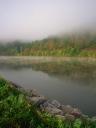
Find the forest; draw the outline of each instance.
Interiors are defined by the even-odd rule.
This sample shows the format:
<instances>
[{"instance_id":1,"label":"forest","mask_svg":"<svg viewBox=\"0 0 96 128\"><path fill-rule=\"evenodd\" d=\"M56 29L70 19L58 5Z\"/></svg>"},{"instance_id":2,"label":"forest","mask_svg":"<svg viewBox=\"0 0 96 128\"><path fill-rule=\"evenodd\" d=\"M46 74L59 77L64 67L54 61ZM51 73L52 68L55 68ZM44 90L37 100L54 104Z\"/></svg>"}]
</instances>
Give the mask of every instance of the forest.
<instances>
[{"instance_id":1,"label":"forest","mask_svg":"<svg viewBox=\"0 0 96 128\"><path fill-rule=\"evenodd\" d=\"M31 41L31 43L26 41L26 42L21 41L23 42L17 40L12 42L13 41L6 43L2 43L2 40L0 43L0 55L3 56L71 56L88 57L96 57L96 32L86 32L84 33L75 33L67 34L63 36L54 36L50 37L40 40Z\"/></svg>"}]
</instances>

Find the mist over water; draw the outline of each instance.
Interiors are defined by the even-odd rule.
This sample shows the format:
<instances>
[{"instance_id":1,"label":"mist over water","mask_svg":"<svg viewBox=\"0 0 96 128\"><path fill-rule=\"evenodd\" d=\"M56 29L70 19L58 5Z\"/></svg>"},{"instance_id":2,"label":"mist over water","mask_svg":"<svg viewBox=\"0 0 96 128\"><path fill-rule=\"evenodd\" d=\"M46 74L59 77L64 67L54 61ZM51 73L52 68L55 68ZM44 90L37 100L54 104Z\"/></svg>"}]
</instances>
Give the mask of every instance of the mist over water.
<instances>
[{"instance_id":1,"label":"mist over water","mask_svg":"<svg viewBox=\"0 0 96 128\"><path fill-rule=\"evenodd\" d=\"M96 1L94 0L47 0L21 0L0 0L0 40L8 41L9 40L17 40L15 39L22 40L33 40L45 38L54 35L62 34L80 31L91 31L96 30L96 9L95 4L96 6Z\"/></svg>"}]
</instances>

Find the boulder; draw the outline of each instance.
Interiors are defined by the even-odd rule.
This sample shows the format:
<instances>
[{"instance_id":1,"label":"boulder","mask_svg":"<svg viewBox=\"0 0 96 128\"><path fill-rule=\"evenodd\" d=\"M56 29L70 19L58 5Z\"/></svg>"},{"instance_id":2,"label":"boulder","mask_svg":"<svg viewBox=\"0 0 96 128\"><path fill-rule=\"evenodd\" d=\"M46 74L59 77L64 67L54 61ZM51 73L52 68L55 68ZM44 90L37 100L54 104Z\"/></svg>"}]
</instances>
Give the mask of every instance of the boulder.
<instances>
[{"instance_id":1,"label":"boulder","mask_svg":"<svg viewBox=\"0 0 96 128\"><path fill-rule=\"evenodd\" d=\"M46 99L43 95L42 97L27 97L28 100L34 104L38 106L41 104L44 104L42 103L46 101Z\"/></svg>"},{"instance_id":2,"label":"boulder","mask_svg":"<svg viewBox=\"0 0 96 128\"><path fill-rule=\"evenodd\" d=\"M75 117L74 116L69 114L65 114L65 119L69 121L74 121L75 119Z\"/></svg>"},{"instance_id":3,"label":"boulder","mask_svg":"<svg viewBox=\"0 0 96 128\"><path fill-rule=\"evenodd\" d=\"M55 107L47 107L46 106L45 111L53 115L63 115L63 111Z\"/></svg>"},{"instance_id":4,"label":"boulder","mask_svg":"<svg viewBox=\"0 0 96 128\"><path fill-rule=\"evenodd\" d=\"M43 111L44 110L49 107L50 108L54 108L54 105L50 104L49 100L47 100L47 101L40 105L40 107Z\"/></svg>"},{"instance_id":5,"label":"boulder","mask_svg":"<svg viewBox=\"0 0 96 128\"><path fill-rule=\"evenodd\" d=\"M63 115L63 111L58 108L52 104L51 105L50 101L46 101L48 102L44 102L44 103L40 105L40 107L42 110L54 115L58 114L59 115Z\"/></svg>"},{"instance_id":6,"label":"boulder","mask_svg":"<svg viewBox=\"0 0 96 128\"><path fill-rule=\"evenodd\" d=\"M73 115L78 118L81 117L82 113L81 112L78 108L74 108L72 112L70 113Z\"/></svg>"},{"instance_id":7,"label":"boulder","mask_svg":"<svg viewBox=\"0 0 96 128\"><path fill-rule=\"evenodd\" d=\"M36 89L33 89L29 91L29 96L32 97L40 97L41 96Z\"/></svg>"},{"instance_id":8,"label":"boulder","mask_svg":"<svg viewBox=\"0 0 96 128\"><path fill-rule=\"evenodd\" d=\"M64 113L64 114L68 113L70 113L74 110L73 109L70 105L63 105L62 104L61 109Z\"/></svg>"},{"instance_id":9,"label":"boulder","mask_svg":"<svg viewBox=\"0 0 96 128\"><path fill-rule=\"evenodd\" d=\"M54 101L51 101L51 104L55 106L56 108L60 108L61 104L56 100L52 100Z\"/></svg>"}]
</instances>

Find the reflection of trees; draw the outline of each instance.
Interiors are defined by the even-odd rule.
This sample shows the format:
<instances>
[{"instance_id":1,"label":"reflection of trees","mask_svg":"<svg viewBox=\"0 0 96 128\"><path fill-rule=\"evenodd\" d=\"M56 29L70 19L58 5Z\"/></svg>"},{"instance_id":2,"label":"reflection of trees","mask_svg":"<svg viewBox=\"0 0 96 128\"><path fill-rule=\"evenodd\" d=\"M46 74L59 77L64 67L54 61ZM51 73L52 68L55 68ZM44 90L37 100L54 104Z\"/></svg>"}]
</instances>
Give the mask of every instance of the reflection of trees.
<instances>
[{"instance_id":1,"label":"reflection of trees","mask_svg":"<svg viewBox=\"0 0 96 128\"><path fill-rule=\"evenodd\" d=\"M39 70L47 73L50 75L59 77L62 76L62 78L67 77L69 77L73 79L77 79L81 80L79 79L84 80L82 79L95 80L96 78L96 64L81 63L77 62L63 62L61 63L44 63L33 65L33 67L31 67L35 70Z\"/></svg>"},{"instance_id":2,"label":"reflection of trees","mask_svg":"<svg viewBox=\"0 0 96 128\"><path fill-rule=\"evenodd\" d=\"M65 77L69 77L76 80L76 79L79 80L77 79L81 80L79 79L84 80L82 79L89 80L95 80L96 78L96 64L94 63L86 62L88 63L82 62L82 63L78 61L77 63L77 61L61 62L48 62L40 63L34 62L33 64L30 60L29 62L27 61L19 61L15 62L9 62L3 63L5 62L0 62L0 67L2 68L6 68L10 69L19 70L23 68L31 68L36 71L41 71L47 73L52 76L60 77L65 78Z\"/></svg>"}]
</instances>

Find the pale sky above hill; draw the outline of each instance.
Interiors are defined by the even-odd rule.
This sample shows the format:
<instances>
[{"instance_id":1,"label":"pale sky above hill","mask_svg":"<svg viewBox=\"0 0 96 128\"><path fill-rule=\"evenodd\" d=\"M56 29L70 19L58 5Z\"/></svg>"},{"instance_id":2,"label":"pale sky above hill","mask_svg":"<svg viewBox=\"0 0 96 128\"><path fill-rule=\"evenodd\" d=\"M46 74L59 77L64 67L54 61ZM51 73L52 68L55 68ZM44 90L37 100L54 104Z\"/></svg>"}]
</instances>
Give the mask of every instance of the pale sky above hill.
<instances>
[{"instance_id":1,"label":"pale sky above hill","mask_svg":"<svg viewBox=\"0 0 96 128\"><path fill-rule=\"evenodd\" d=\"M73 31L77 29L81 29L86 28L86 29L92 27L94 28L96 24L96 0L0 0L0 40L14 40L18 39L23 40L31 40L44 38L48 36L57 34L62 33Z\"/></svg>"}]
</instances>

